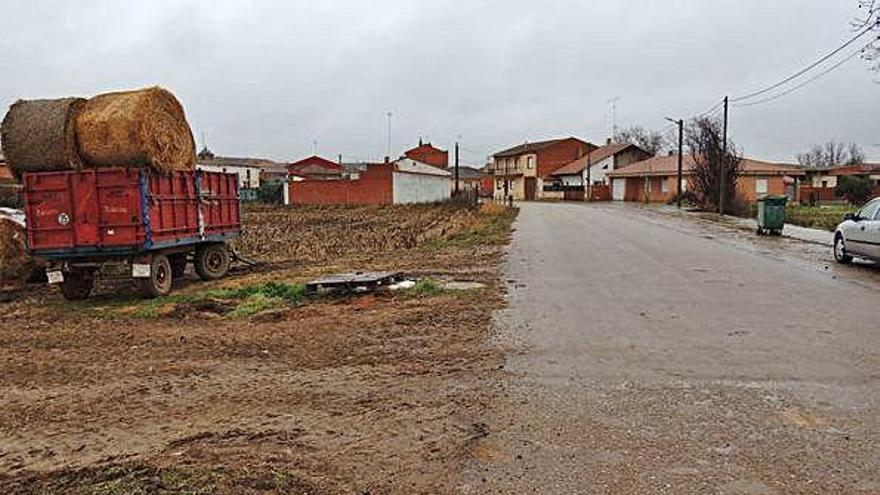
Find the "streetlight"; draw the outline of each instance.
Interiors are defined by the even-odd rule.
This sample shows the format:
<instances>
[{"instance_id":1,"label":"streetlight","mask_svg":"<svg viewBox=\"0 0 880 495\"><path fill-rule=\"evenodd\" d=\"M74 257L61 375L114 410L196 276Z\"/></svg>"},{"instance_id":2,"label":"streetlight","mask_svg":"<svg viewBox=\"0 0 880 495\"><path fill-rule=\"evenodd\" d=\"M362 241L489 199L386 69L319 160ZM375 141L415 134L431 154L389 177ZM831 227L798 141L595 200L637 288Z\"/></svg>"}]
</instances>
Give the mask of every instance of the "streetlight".
<instances>
[{"instance_id":1,"label":"streetlight","mask_svg":"<svg viewBox=\"0 0 880 495\"><path fill-rule=\"evenodd\" d=\"M677 120L667 117L666 120L678 125L679 134L678 147L678 158L677 177L678 181L677 188L677 208L681 209L683 190L682 192L683 172L683 129L684 121L681 119Z\"/></svg>"}]
</instances>

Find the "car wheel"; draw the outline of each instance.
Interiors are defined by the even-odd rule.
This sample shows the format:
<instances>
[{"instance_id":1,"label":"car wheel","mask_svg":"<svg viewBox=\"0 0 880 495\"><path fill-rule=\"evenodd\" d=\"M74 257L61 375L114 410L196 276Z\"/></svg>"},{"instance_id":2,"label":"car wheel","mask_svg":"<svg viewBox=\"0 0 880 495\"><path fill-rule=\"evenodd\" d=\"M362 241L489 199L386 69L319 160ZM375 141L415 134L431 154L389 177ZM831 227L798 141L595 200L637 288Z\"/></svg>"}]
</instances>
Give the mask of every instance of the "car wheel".
<instances>
[{"instance_id":1,"label":"car wheel","mask_svg":"<svg viewBox=\"0 0 880 495\"><path fill-rule=\"evenodd\" d=\"M851 263L854 258L846 253L845 242L841 234L835 235L834 248L834 258L838 263L847 264Z\"/></svg>"}]
</instances>

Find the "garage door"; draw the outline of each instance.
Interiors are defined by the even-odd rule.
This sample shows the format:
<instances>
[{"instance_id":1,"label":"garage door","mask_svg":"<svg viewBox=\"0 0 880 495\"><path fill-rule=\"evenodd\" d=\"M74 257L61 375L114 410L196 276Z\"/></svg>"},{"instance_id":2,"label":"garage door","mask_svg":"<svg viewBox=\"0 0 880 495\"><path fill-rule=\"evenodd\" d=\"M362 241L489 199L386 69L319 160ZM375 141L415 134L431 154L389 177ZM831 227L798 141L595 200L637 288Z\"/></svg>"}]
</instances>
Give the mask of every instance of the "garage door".
<instances>
[{"instance_id":1,"label":"garage door","mask_svg":"<svg viewBox=\"0 0 880 495\"><path fill-rule=\"evenodd\" d=\"M614 178L612 182L612 197L614 201L624 201L625 197L625 178Z\"/></svg>"}]
</instances>

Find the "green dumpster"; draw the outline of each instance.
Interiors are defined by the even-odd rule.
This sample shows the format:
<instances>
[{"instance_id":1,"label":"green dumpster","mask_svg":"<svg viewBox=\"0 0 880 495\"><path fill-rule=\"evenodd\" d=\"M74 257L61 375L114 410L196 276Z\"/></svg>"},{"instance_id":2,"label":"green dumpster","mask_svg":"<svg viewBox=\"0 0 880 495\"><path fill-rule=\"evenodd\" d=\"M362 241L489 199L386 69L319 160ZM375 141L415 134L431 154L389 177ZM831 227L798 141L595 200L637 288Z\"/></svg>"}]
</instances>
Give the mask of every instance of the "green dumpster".
<instances>
[{"instance_id":1,"label":"green dumpster","mask_svg":"<svg viewBox=\"0 0 880 495\"><path fill-rule=\"evenodd\" d=\"M758 226L757 231L758 235L772 234L773 235L781 235L784 227L787 201L787 196L766 196L758 199L757 207L757 220Z\"/></svg>"}]
</instances>

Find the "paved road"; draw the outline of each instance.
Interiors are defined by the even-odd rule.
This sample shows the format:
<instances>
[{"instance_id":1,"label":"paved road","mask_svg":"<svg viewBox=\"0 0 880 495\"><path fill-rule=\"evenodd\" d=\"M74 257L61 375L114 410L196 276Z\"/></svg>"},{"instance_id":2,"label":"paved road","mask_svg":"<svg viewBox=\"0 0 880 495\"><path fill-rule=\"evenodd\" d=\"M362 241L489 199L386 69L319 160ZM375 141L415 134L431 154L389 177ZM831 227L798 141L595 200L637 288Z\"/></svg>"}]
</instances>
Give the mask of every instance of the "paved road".
<instances>
[{"instance_id":1,"label":"paved road","mask_svg":"<svg viewBox=\"0 0 880 495\"><path fill-rule=\"evenodd\" d=\"M825 247L801 249L796 241L764 238L635 207L532 203L523 205L506 267L510 293L509 308L498 316L498 343L510 351L500 399L486 419L489 435L473 450L477 459L458 488L461 493L706 493L743 494L826 493L880 493L880 271L872 267L840 268L825 263ZM811 249L822 249L821 259Z\"/></svg>"}]
</instances>

